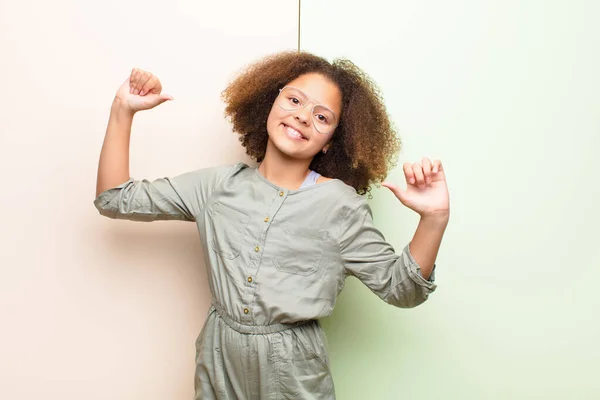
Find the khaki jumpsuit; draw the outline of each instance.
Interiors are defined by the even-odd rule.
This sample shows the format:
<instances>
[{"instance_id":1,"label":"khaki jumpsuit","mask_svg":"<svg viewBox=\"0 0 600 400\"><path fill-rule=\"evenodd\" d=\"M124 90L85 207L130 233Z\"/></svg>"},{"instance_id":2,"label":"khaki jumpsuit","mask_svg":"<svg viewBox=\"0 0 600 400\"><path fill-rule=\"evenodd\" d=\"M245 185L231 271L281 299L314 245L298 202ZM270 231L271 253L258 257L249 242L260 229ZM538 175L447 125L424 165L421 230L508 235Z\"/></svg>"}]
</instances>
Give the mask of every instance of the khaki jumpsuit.
<instances>
[{"instance_id":1,"label":"khaki jumpsuit","mask_svg":"<svg viewBox=\"0 0 600 400\"><path fill-rule=\"evenodd\" d=\"M201 169L171 178L136 181L132 179L99 195L94 204L103 216L139 221L183 220L196 222L205 252L212 303L206 322L197 340L197 364L195 381L196 399L335 399L334 387L330 370L325 336L317 319L330 315L347 276L355 276L383 300L397 307L413 307L421 304L436 287L433 275L425 281L407 245L398 255L373 225L371 211L364 197L358 195L353 188L336 179L297 190L280 188L265 179L256 168L240 163L232 166Z\"/></svg>"}]
</instances>

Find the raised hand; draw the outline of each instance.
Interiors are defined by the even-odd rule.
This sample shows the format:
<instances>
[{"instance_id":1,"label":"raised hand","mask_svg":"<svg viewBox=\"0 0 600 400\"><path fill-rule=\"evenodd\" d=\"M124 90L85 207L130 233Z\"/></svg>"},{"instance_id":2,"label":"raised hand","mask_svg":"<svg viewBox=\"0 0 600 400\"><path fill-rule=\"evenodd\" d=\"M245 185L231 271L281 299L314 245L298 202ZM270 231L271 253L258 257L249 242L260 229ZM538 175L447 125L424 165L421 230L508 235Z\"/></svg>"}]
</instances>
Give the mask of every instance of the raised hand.
<instances>
[{"instance_id":1,"label":"raised hand","mask_svg":"<svg viewBox=\"0 0 600 400\"><path fill-rule=\"evenodd\" d=\"M440 160L436 160L432 162L427 158L423 158L421 163L404 163L403 168L408 189L404 190L396 185L389 182L384 182L381 184L391 190L400 201L404 205L418 213L422 217L433 216L448 217L449 211L449 195L444 170Z\"/></svg>"},{"instance_id":2,"label":"raised hand","mask_svg":"<svg viewBox=\"0 0 600 400\"><path fill-rule=\"evenodd\" d=\"M172 96L167 95L162 93L162 87L161 83L157 77L151 73L134 67L130 75L117 91L116 98L123 107L134 113L138 111L145 110L153 108L162 103L169 100L173 100Z\"/></svg>"}]
</instances>

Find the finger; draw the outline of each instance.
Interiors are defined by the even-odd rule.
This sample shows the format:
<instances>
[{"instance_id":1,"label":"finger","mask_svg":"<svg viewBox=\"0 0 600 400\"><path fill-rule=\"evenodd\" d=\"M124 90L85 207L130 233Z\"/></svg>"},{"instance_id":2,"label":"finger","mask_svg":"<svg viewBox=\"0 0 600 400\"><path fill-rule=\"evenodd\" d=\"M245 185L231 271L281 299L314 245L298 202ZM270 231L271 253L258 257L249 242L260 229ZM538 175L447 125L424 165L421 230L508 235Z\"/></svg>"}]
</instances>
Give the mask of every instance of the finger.
<instances>
[{"instance_id":1,"label":"finger","mask_svg":"<svg viewBox=\"0 0 600 400\"><path fill-rule=\"evenodd\" d=\"M443 170L441 162L441 160L435 160L433 164L433 172L436 173Z\"/></svg>"},{"instance_id":2,"label":"finger","mask_svg":"<svg viewBox=\"0 0 600 400\"><path fill-rule=\"evenodd\" d=\"M148 93L159 94L162 92L162 86L160 80L159 81L158 77L154 76L153 85L153 86Z\"/></svg>"},{"instance_id":3,"label":"finger","mask_svg":"<svg viewBox=\"0 0 600 400\"><path fill-rule=\"evenodd\" d=\"M407 183L411 184L415 184L416 182L412 168L411 164L407 163L403 164L403 169Z\"/></svg>"},{"instance_id":4,"label":"finger","mask_svg":"<svg viewBox=\"0 0 600 400\"><path fill-rule=\"evenodd\" d=\"M131 73L129 82L130 86L130 94L133 94L138 77L140 73L140 71L138 68L134 68Z\"/></svg>"},{"instance_id":5,"label":"finger","mask_svg":"<svg viewBox=\"0 0 600 400\"><path fill-rule=\"evenodd\" d=\"M427 184L431 183L432 179L432 167L431 160L428 158L423 158L422 161L422 168L424 173L425 181Z\"/></svg>"},{"instance_id":6,"label":"finger","mask_svg":"<svg viewBox=\"0 0 600 400\"><path fill-rule=\"evenodd\" d=\"M153 75L146 71L143 71L139 77L136 83L134 93L135 95L139 95L140 91L143 86L152 76Z\"/></svg>"},{"instance_id":7,"label":"finger","mask_svg":"<svg viewBox=\"0 0 600 400\"><path fill-rule=\"evenodd\" d=\"M133 68L131 71L129 76L128 79L129 82L133 82L134 76L135 76L136 68Z\"/></svg>"},{"instance_id":8,"label":"finger","mask_svg":"<svg viewBox=\"0 0 600 400\"><path fill-rule=\"evenodd\" d=\"M421 188L425 186L425 182L423 170L422 166L418 163L414 163L412 166L412 170L414 174L416 180L416 184Z\"/></svg>"},{"instance_id":9,"label":"finger","mask_svg":"<svg viewBox=\"0 0 600 400\"><path fill-rule=\"evenodd\" d=\"M134 73L132 82L131 83L131 93L133 94L137 94L136 91L140 82L143 78L145 73L143 70L136 68Z\"/></svg>"},{"instance_id":10,"label":"finger","mask_svg":"<svg viewBox=\"0 0 600 400\"><path fill-rule=\"evenodd\" d=\"M148 90L150 89L155 85L156 77L151 74L150 74L146 80L141 86L139 94L141 96L143 96L150 91Z\"/></svg>"}]
</instances>

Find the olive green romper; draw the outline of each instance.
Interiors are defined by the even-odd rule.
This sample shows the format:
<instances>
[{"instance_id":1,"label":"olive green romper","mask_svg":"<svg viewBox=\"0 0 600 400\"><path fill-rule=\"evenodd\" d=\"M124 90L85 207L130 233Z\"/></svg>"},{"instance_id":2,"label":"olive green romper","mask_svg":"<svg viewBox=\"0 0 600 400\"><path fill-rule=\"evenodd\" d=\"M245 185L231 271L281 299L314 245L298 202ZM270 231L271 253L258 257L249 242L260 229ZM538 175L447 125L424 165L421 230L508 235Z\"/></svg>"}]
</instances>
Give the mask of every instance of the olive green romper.
<instances>
[{"instance_id":1,"label":"olive green romper","mask_svg":"<svg viewBox=\"0 0 600 400\"><path fill-rule=\"evenodd\" d=\"M414 307L424 302L435 289L433 273L429 280L424 279L407 245L398 255L373 224L371 211L366 200L351 187L337 179L295 190L282 189L268 181L253 167L241 163L231 166L201 169L170 178L136 181L132 179L100 194L93 204L106 217L139 221L176 220L195 221L204 247L212 301L206 322L197 340L196 373L195 381L196 399L335 399L334 387L330 370L325 335L317 319L330 315L347 276L355 276L384 301L398 307Z\"/></svg>"}]
</instances>

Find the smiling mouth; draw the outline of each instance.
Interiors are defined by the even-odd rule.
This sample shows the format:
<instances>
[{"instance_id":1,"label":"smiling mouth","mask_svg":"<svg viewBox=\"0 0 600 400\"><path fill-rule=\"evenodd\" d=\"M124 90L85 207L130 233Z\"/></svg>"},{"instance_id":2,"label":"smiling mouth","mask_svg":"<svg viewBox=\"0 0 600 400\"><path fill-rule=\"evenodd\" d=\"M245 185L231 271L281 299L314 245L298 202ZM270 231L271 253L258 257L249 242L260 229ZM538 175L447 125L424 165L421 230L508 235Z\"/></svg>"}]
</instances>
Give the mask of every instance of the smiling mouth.
<instances>
[{"instance_id":1,"label":"smiling mouth","mask_svg":"<svg viewBox=\"0 0 600 400\"><path fill-rule=\"evenodd\" d=\"M285 124L283 124L283 126L289 136L295 139L302 140L309 140L304 136L300 133L300 132L289 126Z\"/></svg>"}]
</instances>

